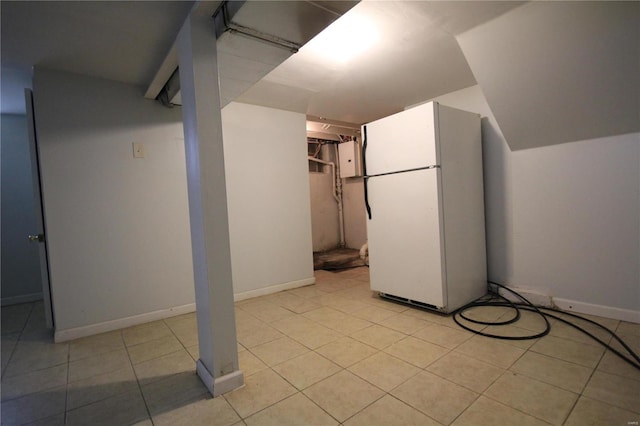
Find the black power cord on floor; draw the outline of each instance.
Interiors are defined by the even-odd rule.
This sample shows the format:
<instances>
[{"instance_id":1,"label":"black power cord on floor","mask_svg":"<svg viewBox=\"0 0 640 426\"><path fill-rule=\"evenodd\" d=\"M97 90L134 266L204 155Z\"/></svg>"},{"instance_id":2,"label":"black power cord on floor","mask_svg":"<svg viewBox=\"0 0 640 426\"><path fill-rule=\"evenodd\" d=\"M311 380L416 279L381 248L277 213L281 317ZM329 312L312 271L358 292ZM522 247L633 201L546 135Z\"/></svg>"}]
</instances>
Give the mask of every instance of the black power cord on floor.
<instances>
[{"instance_id":1,"label":"black power cord on floor","mask_svg":"<svg viewBox=\"0 0 640 426\"><path fill-rule=\"evenodd\" d=\"M550 333L551 325L548 318L552 318L568 325L587 335L598 342L603 346L640 371L640 358L617 334L601 324L584 317L568 312L553 308L537 306L515 291L499 283L489 281L489 299L485 296L460 308L453 313L453 319L460 327L479 335L492 338L508 340L524 340L537 339ZM521 316L520 310L533 312L537 314L544 320L545 326L544 330L538 333L524 336L504 336L476 330L462 323L460 318L471 323L490 326L498 326L512 324L518 321ZM474 307L506 307L512 309L514 313L511 318L501 321L482 321L471 318L464 313ZM605 331L621 344L631 358L614 348L609 344L578 325L568 320L549 312L560 313L590 323ZM513 302L492 289L491 285L507 291L519 298L523 302Z\"/></svg>"}]
</instances>

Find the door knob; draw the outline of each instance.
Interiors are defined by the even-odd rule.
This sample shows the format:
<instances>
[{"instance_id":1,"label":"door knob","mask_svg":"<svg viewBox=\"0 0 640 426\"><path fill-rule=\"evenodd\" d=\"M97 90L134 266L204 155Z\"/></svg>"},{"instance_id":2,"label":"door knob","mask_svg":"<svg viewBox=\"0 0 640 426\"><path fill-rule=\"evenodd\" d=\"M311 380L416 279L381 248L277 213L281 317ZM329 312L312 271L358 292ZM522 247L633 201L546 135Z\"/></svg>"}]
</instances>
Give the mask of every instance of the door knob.
<instances>
[{"instance_id":1,"label":"door knob","mask_svg":"<svg viewBox=\"0 0 640 426\"><path fill-rule=\"evenodd\" d=\"M28 237L29 241L34 242L44 242L44 235L42 234L39 234L35 235L29 235Z\"/></svg>"}]
</instances>

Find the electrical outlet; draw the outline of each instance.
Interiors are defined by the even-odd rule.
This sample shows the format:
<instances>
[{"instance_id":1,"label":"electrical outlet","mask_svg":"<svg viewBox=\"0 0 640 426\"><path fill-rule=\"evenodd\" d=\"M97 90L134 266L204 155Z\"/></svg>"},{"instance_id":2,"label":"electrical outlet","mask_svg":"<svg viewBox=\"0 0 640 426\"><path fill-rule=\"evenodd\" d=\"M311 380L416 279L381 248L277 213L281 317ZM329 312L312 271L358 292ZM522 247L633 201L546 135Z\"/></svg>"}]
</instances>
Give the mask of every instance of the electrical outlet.
<instances>
[{"instance_id":1,"label":"electrical outlet","mask_svg":"<svg viewBox=\"0 0 640 426\"><path fill-rule=\"evenodd\" d=\"M133 143L133 157L136 158L144 158L145 156L144 144L142 143Z\"/></svg>"}]
</instances>

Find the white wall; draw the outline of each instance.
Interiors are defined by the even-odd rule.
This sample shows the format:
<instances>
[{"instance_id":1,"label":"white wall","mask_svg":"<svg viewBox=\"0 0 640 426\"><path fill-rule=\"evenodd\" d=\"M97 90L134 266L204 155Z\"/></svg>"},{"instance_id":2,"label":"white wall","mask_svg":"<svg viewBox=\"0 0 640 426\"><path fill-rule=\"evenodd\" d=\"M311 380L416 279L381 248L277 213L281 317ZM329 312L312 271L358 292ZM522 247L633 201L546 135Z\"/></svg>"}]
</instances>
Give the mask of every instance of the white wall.
<instances>
[{"instance_id":1,"label":"white wall","mask_svg":"<svg viewBox=\"0 0 640 426\"><path fill-rule=\"evenodd\" d=\"M309 187L306 140L306 117L302 114L238 103L230 103L222 111L224 148L234 289L237 300L279 290L314 283L313 271Z\"/></svg>"},{"instance_id":2,"label":"white wall","mask_svg":"<svg viewBox=\"0 0 640 426\"><path fill-rule=\"evenodd\" d=\"M326 173L309 173L311 197L311 207L313 238L313 252L328 250L339 247L340 237L338 206L333 196L330 168L325 166ZM354 249L358 249L367 241L366 228L366 215L364 201L363 178L342 178L342 192L345 246ZM321 159L336 162L335 145L324 145ZM320 133L319 137L330 138L336 135L324 135Z\"/></svg>"},{"instance_id":3,"label":"white wall","mask_svg":"<svg viewBox=\"0 0 640 426\"><path fill-rule=\"evenodd\" d=\"M338 212L338 205L333 195L333 178L330 167L326 166L327 173L310 172L308 176L310 189L310 197L312 232L313 251L315 252L328 250L338 248L340 241L339 219Z\"/></svg>"},{"instance_id":4,"label":"white wall","mask_svg":"<svg viewBox=\"0 0 640 426\"><path fill-rule=\"evenodd\" d=\"M586 312L638 320L640 316L640 135L636 133L511 152L478 85L436 98L443 104L480 113L483 117L483 144L488 262L489 279L556 297L564 305Z\"/></svg>"},{"instance_id":5,"label":"white wall","mask_svg":"<svg viewBox=\"0 0 640 426\"><path fill-rule=\"evenodd\" d=\"M364 198L364 189L363 178L348 178L343 180L343 206L345 230L345 243L348 248L359 249L367 240L367 219Z\"/></svg>"},{"instance_id":6,"label":"white wall","mask_svg":"<svg viewBox=\"0 0 640 426\"><path fill-rule=\"evenodd\" d=\"M24 93L24 88L32 88L32 78L31 67L24 67L14 68L13 66L3 63L0 69L0 109L3 114L8 114L25 115L26 111Z\"/></svg>"},{"instance_id":7,"label":"white wall","mask_svg":"<svg viewBox=\"0 0 640 426\"><path fill-rule=\"evenodd\" d=\"M309 172L309 178L312 233L313 251L316 252L334 249L339 247L340 241L339 212L337 203L334 197L331 167L327 165L316 163L314 164L323 172ZM322 145L319 158L336 164L336 145L330 144ZM321 133L312 133L313 137L325 138L332 141L335 135L325 135ZM337 166L336 173L338 173Z\"/></svg>"},{"instance_id":8,"label":"white wall","mask_svg":"<svg viewBox=\"0 0 640 426\"><path fill-rule=\"evenodd\" d=\"M638 225L640 178L640 133L570 143L547 148L513 153L514 225L525 238L514 238L515 265L513 278L523 285L540 287L557 297L640 311L640 280L638 261L640 238Z\"/></svg>"},{"instance_id":9,"label":"white wall","mask_svg":"<svg viewBox=\"0 0 640 426\"><path fill-rule=\"evenodd\" d=\"M1 222L1 289L2 305L32 301L42 298L38 244L28 242L27 235L37 232L36 217L32 180L28 135L25 115L1 114L1 203L2 207Z\"/></svg>"},{"instance_id":10,"label":"white wall","mask_svg":"<svg viewBox=\"0 0 640 426\"><path fill-rule=\"evenodd\" d=\"M46 222L48 232L51 279L57 336L79 336L90 330L99 331L100 323L112 328L176 313L175 307L194 309L194 289L189 226L183 134L180 108L170 109L143 98L143 88L79 75L36 68L34 75L34 92L36 124L41 152L41 164ZM133 159L132 142L144 143L146 158Z\"/></svg>"}]
</instances>

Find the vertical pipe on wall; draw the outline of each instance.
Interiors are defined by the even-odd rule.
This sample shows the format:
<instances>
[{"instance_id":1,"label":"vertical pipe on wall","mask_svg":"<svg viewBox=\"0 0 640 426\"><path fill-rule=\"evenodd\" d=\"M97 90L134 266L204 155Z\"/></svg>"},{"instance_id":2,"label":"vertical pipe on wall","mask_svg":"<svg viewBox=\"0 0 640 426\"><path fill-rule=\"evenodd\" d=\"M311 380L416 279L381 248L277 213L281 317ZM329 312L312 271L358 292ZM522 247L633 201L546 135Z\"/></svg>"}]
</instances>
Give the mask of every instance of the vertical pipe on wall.
<instances>
[{"instance_id":1,"label":"vertical pipe on wall","mask_svg":"<svg viewBox=\"0 0 640 426\"><path fill-rule=\"evenodd\" d=\"M339 224L340 240L340 248L345 248L345 243L344 218L343 214L342 187L339 175L339 171L336 171L336 166L333 162L321 160L309 155L308 160L314 162L330 166L332 171L332 194L334 198L338 205Z\"/></svg>"},{"instance_id":2,"label":"vertical pipe on wall","mask_svg":"<svg viewBox=\"0 0 640 426\"><path fill-rule=\"evenodd\" d=\"M340 169L340 162L338 144L334 144L335 153L336 161L336 174L335 178L336 184L336 194L338 198L338 211L340 234L340 248L344 248L346 244L345 243L345 227L344 223L343 200L343 194L342 181Z\"/></svg>"}]
</instances>

